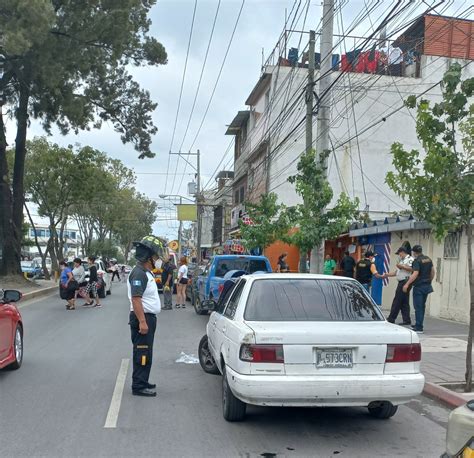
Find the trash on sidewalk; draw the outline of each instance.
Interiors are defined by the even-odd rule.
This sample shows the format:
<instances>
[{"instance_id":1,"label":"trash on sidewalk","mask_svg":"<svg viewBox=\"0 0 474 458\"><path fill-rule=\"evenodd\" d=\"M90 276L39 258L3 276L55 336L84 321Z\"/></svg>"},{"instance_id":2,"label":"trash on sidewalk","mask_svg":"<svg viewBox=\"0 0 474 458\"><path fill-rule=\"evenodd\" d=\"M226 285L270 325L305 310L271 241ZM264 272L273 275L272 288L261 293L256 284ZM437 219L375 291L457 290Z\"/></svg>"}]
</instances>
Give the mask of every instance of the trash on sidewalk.
<instances>
[{"instance_id":1,"label":"trash on sidewalk","mask_svg":"<svg viewBox=\"0 0 474 458\"><path fill-rule=\"evenodd\" d=\"M193 354L189 355L181 351L180 356L176 361L176 363L193 364L197 364L199 363L199 359Z\"/></svg>"}]
</instances>

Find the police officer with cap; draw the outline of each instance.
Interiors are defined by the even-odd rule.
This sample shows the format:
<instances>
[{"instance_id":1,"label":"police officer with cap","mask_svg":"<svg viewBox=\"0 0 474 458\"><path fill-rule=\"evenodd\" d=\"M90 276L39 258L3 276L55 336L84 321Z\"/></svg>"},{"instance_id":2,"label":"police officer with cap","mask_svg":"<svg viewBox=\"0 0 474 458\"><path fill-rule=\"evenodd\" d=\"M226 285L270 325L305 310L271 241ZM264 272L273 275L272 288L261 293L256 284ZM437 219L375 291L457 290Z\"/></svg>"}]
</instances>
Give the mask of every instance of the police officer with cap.
<instances>
[{"instance_id":1,"label":"police officer with cap","mask_svg":"<svg viewBox=\"0 0 474 458\"><path fill-rule=\"evenodd\" d=\"M428 295L433 292L432 281L435 275L435 271L432 260L422 252L422 246L416 244L412 249L414 260L412 266L412 273L410 277L403 287L403 292L408 292L411 285L413 285L413 303L415 311L416 324L411 328L418 333L423 334L423 328L426 305Z\"/></svg>"},{"instance_id":2,"label":"police officer with cap","mask_svg":"<svg viewBox=\"0 0 474 458\"><path fill-rule=\"evenodd\" d=\"M165 249L160 239L152 235L143 238L140 242L135 242L137 264L129 274L128 283L128 295L130 302L130 320L131 338L133 346L133 362L132 391L133 395L152 397L156 396L156 385L148 383L152 363L154 335L156 328L156 316L161 310L161 305L154 277L151 271L154 267L155 262L164 257Z\"/></svg>"},{"instance_id":3,"label":"police officer with cap","mask_svg":"<svg viewBox=\"0 0 474 458\"><path fill-rule=\"evenodd\" d=\"M383 276L378 273L374 261L375 255L373 251L367 250L365 254L364 259L360 260L356 265L356 280L360 282L365 289L371 294L371 289L372 279L375 275L376 278L383 278Z\"/></svg>"}]
</instances>

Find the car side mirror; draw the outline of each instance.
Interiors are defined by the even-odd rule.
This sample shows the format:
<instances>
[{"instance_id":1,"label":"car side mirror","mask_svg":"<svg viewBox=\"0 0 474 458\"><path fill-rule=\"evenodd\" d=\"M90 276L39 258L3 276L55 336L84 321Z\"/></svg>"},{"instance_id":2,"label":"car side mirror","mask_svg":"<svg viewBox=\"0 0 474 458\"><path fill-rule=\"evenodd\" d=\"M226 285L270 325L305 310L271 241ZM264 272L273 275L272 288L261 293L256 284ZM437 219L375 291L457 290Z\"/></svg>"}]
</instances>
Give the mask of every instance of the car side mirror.
<instances>
[{"instance_id":1,"label":"car side mirror","mask_svg":"<svg viewBox=\"0 0 474 458\"><path fill-rule=\"evenodd\" d=\"M6 302L17 302L21 299L22 295L19 291L15 290L4 290L3 293L3 301Z\"/></svg>"},{"instance_id":2,"label":"car side mirror","mask_svg":"<svg viewBox=\"0 0 474 458\"><path fill-rule=\"evenodd\" d=\"M210 302L209 300L208 306L208 310L212 312L212 311L216 311L217 309L217 307L218 303L216 302L211 300Z\"/></svg>"}]
</instances>

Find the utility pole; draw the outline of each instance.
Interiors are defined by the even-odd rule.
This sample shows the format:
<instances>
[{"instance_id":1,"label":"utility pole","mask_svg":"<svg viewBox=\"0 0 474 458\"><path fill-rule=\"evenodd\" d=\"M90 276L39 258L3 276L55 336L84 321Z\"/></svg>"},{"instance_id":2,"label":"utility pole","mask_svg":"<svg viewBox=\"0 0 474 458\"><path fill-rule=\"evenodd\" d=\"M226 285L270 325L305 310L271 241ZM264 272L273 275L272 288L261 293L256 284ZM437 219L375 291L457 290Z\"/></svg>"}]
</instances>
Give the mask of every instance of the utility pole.
<instances>
[{"instance_id":1,"label":"utility pole","mask_svg":"<svg viewBox=\"0 0 474 458\"><path fill-rule=\"evenodd\" d=\"M334 4L334 0L324 0L323 7L323 20L321 32L321 43L320 47L321 59L321 63L319 87L319 104L317 119L317 132L316 151L318 156L330 149L330 138L329 140L330 128L331 87L333 36ZM324 260L324 240L319 247L314 247L311 253L311 258L310 269L311 273L322 273ZM323 168L324 177L327 178L327 161L324 161ZM318 162L320 157L317 157Z\"/></svg>"},{"instance_id":2,"label":"utility pole","mask_svg":"<svg viewBox=\"0 0 474 458\"><path fill-rule=\"evenodd\" d=\"M178 155L189 165L196 171L196 191L195 198L197 214L197 239L196 243L197 247L197 259L198 265L201 261L201 210L202 206L200 202L201 198L200 161L200 149L195 153L191 152L185 153L189 156L197 156L197 166L195 167L185 158L183 153L168 153L171 155ZM180 221L180 228L182 223Z\"/></svg>"},{"instance_id":3,"label":"utility pole","mask_svg":"<svg viewBox=\"0 0 474 458\"><path fill-rule=\"evenodd\" d=\"M179 223L178 234L178 260L180 260L182 256L182 235L183 223L180 219ZM179 200L180 205L182 205L182 197L180 197Z\"/></svg>"},{"instance_id":4,"label":"utility pole","mask_svg":"<svg viewBox=\"0 0 474 458\"><path fill-rule=\"evenodd\" d=\"M201 263L201 237L202 221L202 217L201 212L202 208L200 204L201 196L200 173L200 150L197 150L197 174L196 179L197 189L196 195L197 217L197 265L199 266Z\"/></svg>"},{"instance_id":5,"label":"utility pole","mask_svg":"<svg viewBox=\"0 0 474 458\"><path fill-rule=\"evenodd\" d=\"M308 58L308 81L306 93L306 138L305 147L306 153L312 149L313 139L313 105L314 99L313 95L314 87L315 57L315 44L316 34L314 30L310 31ZM307 272L306 262L307 260L307 253L300 253L300 259L299 272Z\"/></svg>"}]
</instances>

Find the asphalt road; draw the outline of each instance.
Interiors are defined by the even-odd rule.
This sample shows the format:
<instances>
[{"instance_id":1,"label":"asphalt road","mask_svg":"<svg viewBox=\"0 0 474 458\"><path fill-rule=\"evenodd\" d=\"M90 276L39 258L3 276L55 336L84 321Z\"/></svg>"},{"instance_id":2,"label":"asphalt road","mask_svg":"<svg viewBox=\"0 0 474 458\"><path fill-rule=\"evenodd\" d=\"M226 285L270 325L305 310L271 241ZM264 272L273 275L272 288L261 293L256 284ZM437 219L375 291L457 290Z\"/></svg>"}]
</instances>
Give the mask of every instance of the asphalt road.
<instances>
[{"instance_id":1,"label":"asphalt road","mask_svg":"<svg viewBox=\"0 0 474 458\"><path fill-rule=\"evenodd\" d=\"M111 404L118 407L112 400L120 367L126 367L131 356L131 346L127 322L128 308L124 285L115 283L102 309L80 308L74 312L67 312L58 296L53 296L20 304L25 326L25 356L23 365L19 371L0 371L0 456L74 456L247 457L271 456L284 457L312 456L317 457L438 457L444 450L445 432L448 410L421 396L399 410L391 420L383 421L371 418L365 409L351 408L323 409L271 408L249 407L246 422L230 424L223 420L221 409L221 377L204 374L198 364L176 364L181 352L196 355L199 339L204 334L207 317L197 316L189 305L186 310L163 311L159 316L151 381L158 384L158 398L140 398L130 395L131 367L129 367L120 407L115 417L116 427L104 428Z\"/></svg>"}]
</instances>

